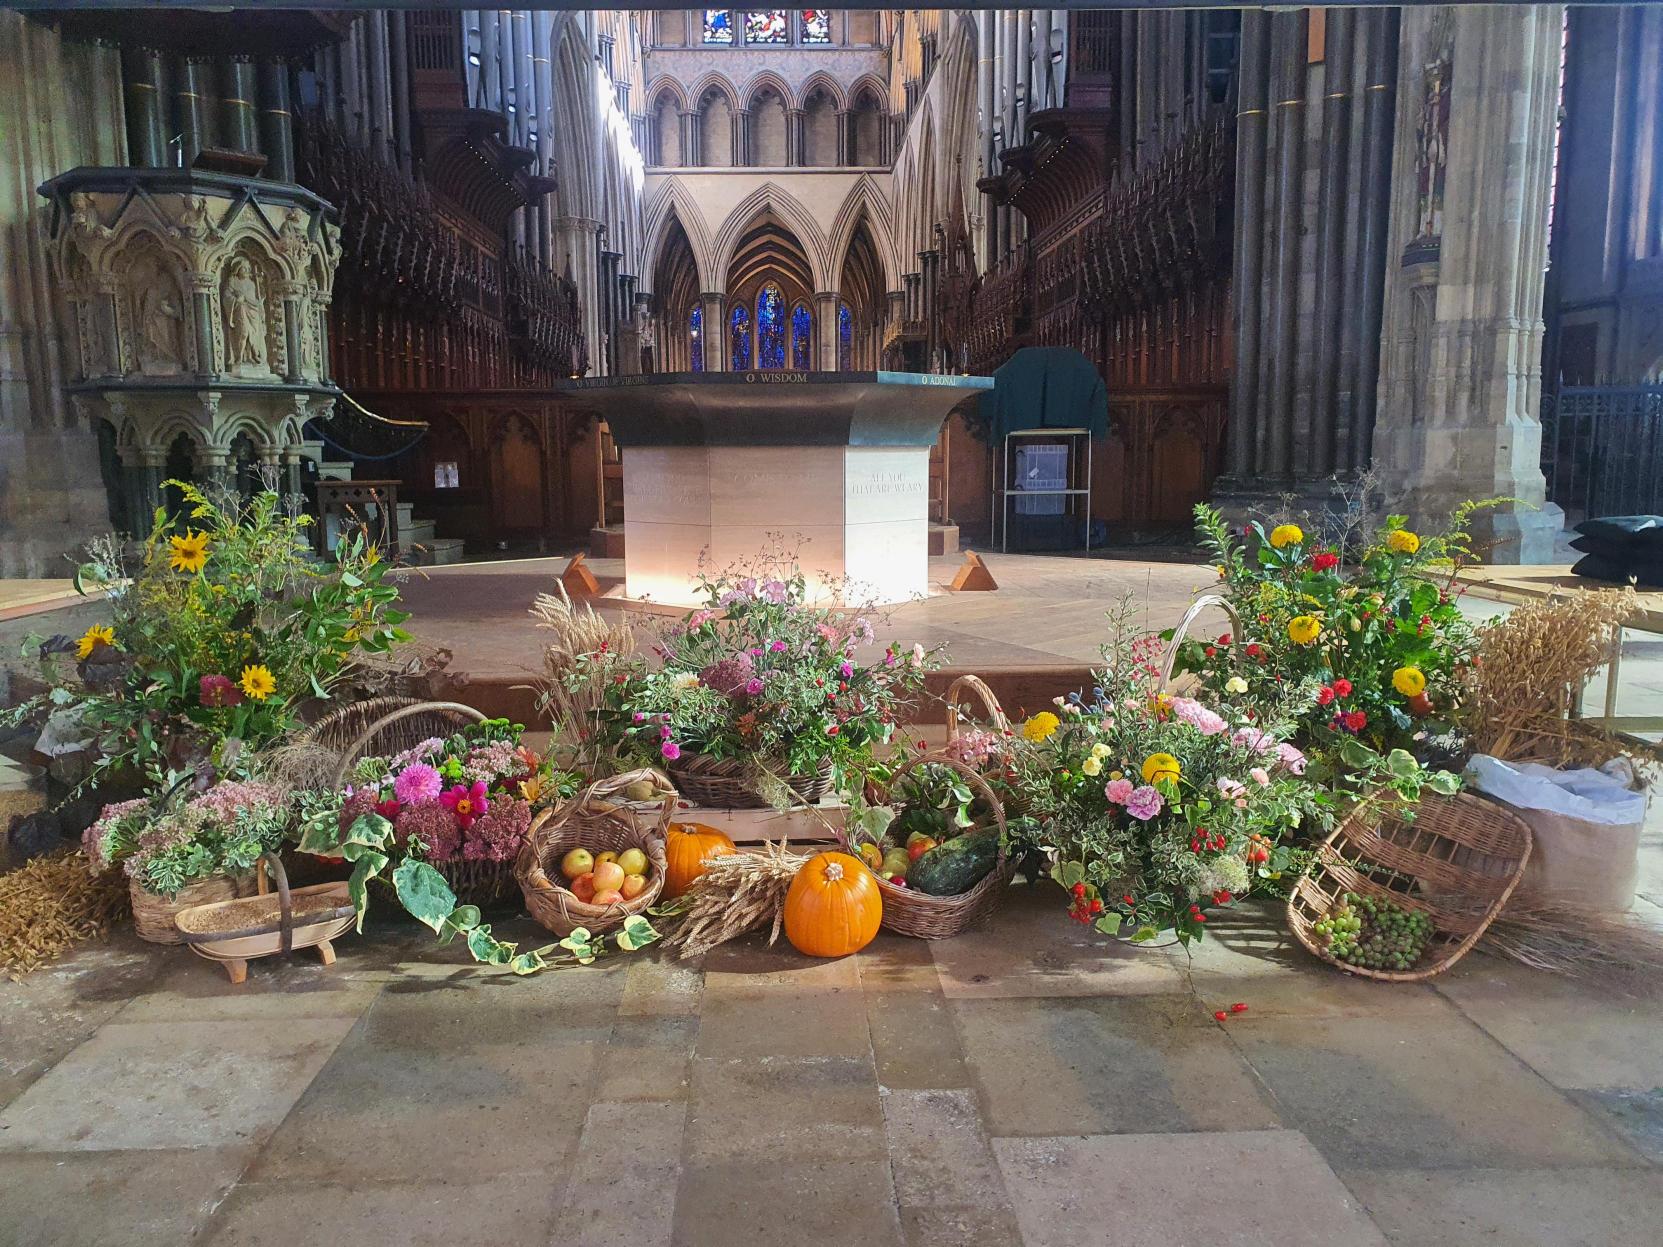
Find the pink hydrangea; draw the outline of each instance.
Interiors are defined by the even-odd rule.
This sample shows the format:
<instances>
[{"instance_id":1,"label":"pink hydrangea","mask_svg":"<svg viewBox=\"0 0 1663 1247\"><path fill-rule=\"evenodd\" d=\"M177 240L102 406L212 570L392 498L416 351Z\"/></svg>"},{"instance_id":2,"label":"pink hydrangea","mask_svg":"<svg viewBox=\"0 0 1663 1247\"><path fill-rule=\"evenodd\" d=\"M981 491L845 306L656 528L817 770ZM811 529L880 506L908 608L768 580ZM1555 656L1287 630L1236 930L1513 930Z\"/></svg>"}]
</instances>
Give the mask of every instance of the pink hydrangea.
<instances>
[{"instance_id":1,"label":"pink hydrangea","mask_svg":"<svg viewBox=\"0 0 1663 1247\"><path fill-rule=\"evenodd\" d=\"M1158 815L1164 807L1164 799L1158 790L1151 786L1145 785L1136 788L1130 795L1125 803L1128 814L1135 818L1145 821L1152 819Z\"/></svg>"},{"instance_id":2,"label":"pink hydrangea","mask_svg":"<svg viewBox=\"0 0 1663 1247\"><path fill-rule=\"evenodd\" d=\"M401 805L417 805L437 800L442 790L442 780L437 770L430 765L418 762L408 766L398 774L394 782L394 794Z\"/></svg>"},{"instance_id":3,"label":"pink hydrangea","mask_svg":"<svg viewBox=\"0 0 1663 1247\"><path fill-rule=\"evenodd\" d=\"M503 779L521 775L526 769L515 744L508 741L496 741L475 747L470 751L462 767L464 779L470 783L490 785Z\"/></svg>"},{"instance_id":4,"label":"pink hydrangea","mask_svg":"<svg viewBox=\"0 0 1663 1247\"><path fill-rule=\"evenodd\" d=\"M1270 782L1268 772L1262 767L1255 767L1250 770L1250 777L1261 787L1267 787Z\"/></svg>"},{"instance_id":5,"label":"pink hydrangea","mask_svg":"<svg viewBox=\"0 0 1663 1247\"><path fill-rule=\"evenodd\" d=\"M396 839L405 844L412 840L420 841L425 850L428 861L445 862L455 859L462 846L462 831L454 815L436 801L403 809L394 827Z\"/></svg>"},{"instance_id":6,"label":"pink hydrangea","mask_svg":"<svg viewBox=\"0 0 1663 1247\"><path fill-rule=\"evenodd\" d=\"M240 812L260 806L277 806L283 803L282 795L274 785L256 782L226 781L215 785L189 802L189 808L204 812L220 822L230 823Z\"/></svg>"},{"instance_id":7,"label":"pink hydrangea","mask_svg":"<svg viewBox=\"0 0 1663 1247\"><path fill-rule=\"evenodd\" d=\"M1126 805L1134 793L1135 787L1131 780L1124 778L1109 781L1104 788L1105 797L1113 804Z\"/></svg>"},{"instance_id":8,"label":"pink hydrangea","mask_svg":"<svg viewBox=\"0 0 1663 1247\"><path fill-rule=\"evenodd\" d=\"M742 651L730 657L723 659L706 667L699 675L701 682L718 693L731 696L741 691L754 674L752 656Z\"/></svg>"},{"instance_id":9,"label":"pink hydrangea","mask_svg":"<svg viewBox=\"0 0 1663 1247\"><path fill-rule=\"evenodd\" d=\"M1204 736L1210 737L1223 732L1227 727L1225 720L1215 712L1193 699L1181 697L1174 697L1171 702L1171 710L1176 717L1194 727Z\"/></svg>"},{"instance_id":10,"label":"pink hydrangea","mask_svg":"<svg viewBox=\"0 0 1663 1247\"><path fill-rule=\"evenodd\" d=\"M529 829L531 814L529 805L522 800L496 802L489 811L474 822L465 832L462 853L463 859L502 862L514 860Z\"/></svg>"},{"instance_id":11,"label":"pink hydrangea","mask_svg":"<svg viewBox=\"0 0 1663 1247\"><path fill-rule=\"evenodd\" d=\"M971 766L982 766L1000 751L1001 738L992 732L982 729L977 729L962 734L946 744L945 752L956 760Z\"/></svg>"},{"instance_id":12,"label":"pink hydrangea","mask_svg":"<svg viewBox=\"0 0 1663 1247\"><path fill-rule=\"evenodd\" d=\"M364 815L374 813L378 802L376 790L367 788L359 791L349 793L342 802L338 817L339 832L344 836L358 819Z\"/></svg>"},{"instance_id":13,"label":"pink hydrangea","mask_svg":"<svg viewBox=\"0 0 1663 1247\"><path fill-rule=\"evenodd\" d=\"M1221 795L1227 798L1233 798L1239 796L1245 792L1245 786L1237 780L1227 777L1220 777L1217 781L1217 787Z\"/></svg>"},{"instance_id":14,"label":"pink hydrangea","mask_svg":"<svg viewBox=\"0 0 1663 1247\"><path fill-rule=\"evenodd\" d=\"M89 868L92 874L97 875L110 868L114 863L105 856L106 838L123 819L150 808L150 802L143 798L106 805L95 822L89 826L83 834L83 849L89 860Z\"/></svg>"}]
</instances>

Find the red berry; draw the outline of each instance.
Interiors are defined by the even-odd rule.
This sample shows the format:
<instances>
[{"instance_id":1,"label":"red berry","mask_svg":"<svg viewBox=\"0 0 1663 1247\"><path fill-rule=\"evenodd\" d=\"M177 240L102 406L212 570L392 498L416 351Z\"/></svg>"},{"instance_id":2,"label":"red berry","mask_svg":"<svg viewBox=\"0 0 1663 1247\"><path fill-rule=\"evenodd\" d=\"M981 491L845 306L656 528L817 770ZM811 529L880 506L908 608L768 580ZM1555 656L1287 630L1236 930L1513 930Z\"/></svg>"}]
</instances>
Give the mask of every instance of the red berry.
<instances>
[{"instance_id":1,"label":"red berry","mask_svg":"<svg viewBox=\"0 0 1663 1247\"><path fill-rule=\"evenodd\" d=\"M1241 1002L1235 1002L1230 1007L1230 1012L1239 1014L1248 1010L1248 1004Z\"/></svg>"},{"instance_id":2,"label":"red berry","mask_svg":"<svg viewBox=\"0 0 1663 1247\"><path fill-rule=\"evenodd\" d=\"M1084 897L1086 893L1086 886L1082 881L1073 885L1072 892L1075 897Z\"/></svg>"},{"instance_id":3,"label":"red berry","mask_svg":"<svg viewBox=\"0 0 1663 1247\"><path fill-rule=\"evenodd\" d=\"M1207 921L1205 914L1197 913L1193 915L1197 923L1204 923Z\"/></svg>"},{"instance_id":4,"label":"red berry","mask_svg":"<svg viewBox=\"0 0 1663 1247\"><path fill-rule=\"evenodd\" d=\"M1090 912L1093 914L1100 913L1103 908L1103 902L1099 899L1093 899L1090 905Z\"/></svg>"},{"instance_id":5,"label":"red berry","mask_svg":"<svg viewBox=\"0 0 1663 1247\"><path fill-rule=\"evenodd\" d=\"M1220 1022L1223 1022L1227 1020L1229 1015L1225 1010L1220 1010L1214 1013L1215 1019Z\"/></svg>"}]
</instances>

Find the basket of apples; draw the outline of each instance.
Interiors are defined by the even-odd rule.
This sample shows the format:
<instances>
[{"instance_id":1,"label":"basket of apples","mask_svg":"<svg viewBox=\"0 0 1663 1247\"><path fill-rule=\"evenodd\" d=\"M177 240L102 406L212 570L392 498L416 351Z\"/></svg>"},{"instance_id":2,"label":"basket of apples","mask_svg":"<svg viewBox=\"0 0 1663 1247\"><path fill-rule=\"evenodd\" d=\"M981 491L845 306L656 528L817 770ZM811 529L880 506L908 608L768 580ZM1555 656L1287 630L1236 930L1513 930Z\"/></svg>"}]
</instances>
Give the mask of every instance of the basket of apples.
<instances>
[{"instance_id":1,"label":"basket of apples","mask_svg":"<svg viewBox=\"0 0 1663 1247\"><path fill-rule=\"evenodd\" d=\"M532 823L514 867L530 915L547 930L563 937L582 927L596 936L621 925L627 917L643 912L657 900L663 888L666 868L665 835L676 806L676 795L663 775L645 769L598 781L566 803L543 811ZM649 781L667 793L657 808L617 798Z\"/></svg>"}]
</instances>

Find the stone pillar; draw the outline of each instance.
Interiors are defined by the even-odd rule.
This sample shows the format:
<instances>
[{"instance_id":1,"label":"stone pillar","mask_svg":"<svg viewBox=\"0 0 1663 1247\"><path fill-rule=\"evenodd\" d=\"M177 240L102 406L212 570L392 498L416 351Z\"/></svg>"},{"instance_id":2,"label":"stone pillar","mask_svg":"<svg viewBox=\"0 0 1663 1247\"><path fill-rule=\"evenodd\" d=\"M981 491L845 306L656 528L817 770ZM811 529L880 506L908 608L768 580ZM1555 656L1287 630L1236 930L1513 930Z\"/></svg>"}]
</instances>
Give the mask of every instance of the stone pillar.
<instances>
[{"instance_id":1,"label":"stone pillar","mask_svg":"<svg viewBox=\"0 0 1663 1247\"><path fill-rule=\"evenodd\" d=\"M841 109L836 112L836 144L835 163L839 166L847 166L851 164L851 128L853 124L854 114L850 109Z\"/></svg>"},{"instance_id":2,"label":"stone pillar","mask_svg":"<svg viewBox=\"0 0 1663 1247\"><path fill-rule=\"evenodd\" d=\"M727 330L725 315L725 296L720 292L705 292L700 295L702 307L702 352L704 372L725 372L730 370Z\"/></svg>"},{"instance_id":3,"label":"stone pillar","mask_svg":"<svg viewBox=\"0 0 1663 1247\"><path fill-rule=\"evenodd\" d=\"M839 367L838 350L837 312L840 295L836 292L817 292L814 296L815 359L814 368L819 371L837 371Z\"/></svg>"},{"instance_id":4,"label":"stone pillar","mask_svg":"<svg viewBox=\"0 0 1663 1247\"><path fill-rule=\"evenodd\" d=\"M785 164L793 167L802 166L807 163L805 151L805 111L801 109L788 109L786 116L786 149Z\"/></svg>"},{"instance_id":5,"label":"stone pillar","mask_svg":"<svg viewBox=\"0 0 1663 1247\"><path fill-rule=\"evenodd\" d=\"M1268 123L1268 16L1252 9L1242 16L1237 127L1237 168L1234 222L1234 275L1232 287L1235 347L1230 402L1226 471L1227 485L1242 489L1253 474L1258 436L1258 385L1261 311L1259 295L1262 273L1264 181Z\"/></svg>"},{"instance_id":6,"label":"stone pillar","mask_svg":"<svg viewBox=\"0 0 1663 1247\"><path fill-rule=\"evenodd\" d=\"M1395 184L1390 222L1383 353L1374 448L1376 466L1393 506L1428 527L1466 500L1503 496L1519 500L1479 514L1474 534L1482 557L1496 562L1542 562L1551 559L1563 515L1545 499L1539 415L1542 315L1563 6L1405 9L1399 78Z\"/></svg>"},{"instance_id":7,"label":"stone pillar","mask_svg":"<svg viewBox=\"0 0 1663 1247\"><path fill-rule=\"evenodd\" d=\"M307 290L304 283L283 282L279 284L277 291L281 299L284 319L285 353L284 380L292 385L304 381L302 337L303 323L302 318Z\"/></svg>"},{"instance_id":8,"label":"stone pillar","mask_svg":"<svg viewBox=\"0 0 1663 1247\"><path fill-rule=\"evenodd\" d=\"M214 349L212 298L214 279L212 274L203 272L186 272L185 277L191 293L196 352L196 372L199 377L207 377L218 370Z\"/></svg>"}]
</instances>

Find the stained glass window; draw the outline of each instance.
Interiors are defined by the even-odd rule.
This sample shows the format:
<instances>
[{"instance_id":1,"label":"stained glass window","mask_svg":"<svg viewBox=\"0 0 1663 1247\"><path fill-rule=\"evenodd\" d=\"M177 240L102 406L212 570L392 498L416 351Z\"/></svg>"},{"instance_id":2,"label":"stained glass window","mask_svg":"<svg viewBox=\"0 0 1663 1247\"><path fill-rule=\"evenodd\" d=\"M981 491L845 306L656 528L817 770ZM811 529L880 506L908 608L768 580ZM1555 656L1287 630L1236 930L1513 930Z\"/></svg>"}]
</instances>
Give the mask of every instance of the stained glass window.
<instances>
[{"instance_id":1,"label":"stained glass window","mask_svg":"<svg viewBox=\"0 0 1663 1247\"><path fill-rule=\"evenodd\" d=\"M707 44L718 44L731 45L734 41L734 27L732 21L732 11L724 9L704 9L703 42Z\"/></svg>"},{"instance_id":2,"label":"stained glass window","mask_svg":"<svg viewBox=\"0 0 1663 1247\"><path fill-rule=\"evenodd\" d=\"M702 307L695 303L690 312L689 320L690 326L690 370L694 372L703 372L704 366L702 328Z\"/></svg>"},{"instance_id":3,"label":"stained glass window","mask_svg":"<svg viewBox=\"0 0 1663 1247\"><path fill-rule=\"evenodd\" d=\"M852 313L848 302L840 301L838 307L838 367L840 371L851 371L853 367L852 324Z\"/></svg>"},{"instance_id":4,"label":"stained glass window","mask_svg":"<svg viewBox=\"0 0 1663 1247\"><path fill-rule=\"evenodd\" d=\"M805 44L827 44L831 43L830 10L801 10L801 42Z\"/></svg>"},{"instance_id":5,"label":"stained glass window","mask_svg":"<svg viewBox=\"0 0 1663 1247\"><path fill-rule=\"evenodd\" d=\"M736 372L748 371L751 367L751 340L749 312L744 305L735 305L732 310L730 335L731 349L731 369Z\"/></svg>"},{"instance_id":6,"label":"stained glass window","mask_svg":"<svg viewBox=\"0 0 1663 1247\"><path fill-rule=\"evenodd\" d=\"M812 320L810 311L804 303L798 303L793 309L791 321L791 353L793 369L806 371L812 367Z\"/></svg>"},{"instance_id":7,"label":"stained glass window","mask_svg":"<svg viewBox=\"0 0 1663 1247\"><path fill-rule=\"evenodd\" d=\"M757 365L760 369L784 369L786 351L785 312L782 293L777 285L769 282L760 289L757 299L756 324L756 343Z\"/></svg>"},{"instance_id":8,"label":"stained glass window","mask_svg":"<svg viewBox=\"0 0 1663 1247\"><path fill-rule=\"evenodd\" d=\"M789 42L789 29L785 10L762 10L745 13L745 41L751 44L784 44Z\"/></svg>"}]
</instances>

